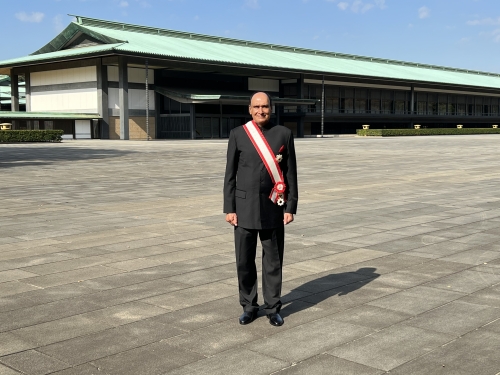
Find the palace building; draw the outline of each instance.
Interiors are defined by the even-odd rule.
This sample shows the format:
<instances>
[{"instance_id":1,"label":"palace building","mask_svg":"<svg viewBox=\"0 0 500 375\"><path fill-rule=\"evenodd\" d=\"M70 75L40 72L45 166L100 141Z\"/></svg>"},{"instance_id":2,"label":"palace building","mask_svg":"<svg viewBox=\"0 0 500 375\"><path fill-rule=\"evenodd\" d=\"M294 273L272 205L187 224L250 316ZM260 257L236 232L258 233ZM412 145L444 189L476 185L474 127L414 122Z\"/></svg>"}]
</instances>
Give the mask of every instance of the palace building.
<instances>
[{"instance_id":1,"label":"palace building","mask_svg":"<svg viewBox=\"0 0 500 375\"><path fill-rule=\"evenodd\" d=\"M0 78L2 83L0 121L13 123L13 129L63 129L66 138L137 139L196 139L227 138L231 129L249 120L248 107L249 97L256 91L267 91L273 99L273 116L275 121L292 129L297 137L325 134L350 134L368 123L373 128L408 128L416 124L426 127L456 127L457 123L469 127L489 127L500 122L500 74L299 48L190 33L75 16L75 20L50 42L30 55L0 62Z\"/></svg>"}]
</instances>

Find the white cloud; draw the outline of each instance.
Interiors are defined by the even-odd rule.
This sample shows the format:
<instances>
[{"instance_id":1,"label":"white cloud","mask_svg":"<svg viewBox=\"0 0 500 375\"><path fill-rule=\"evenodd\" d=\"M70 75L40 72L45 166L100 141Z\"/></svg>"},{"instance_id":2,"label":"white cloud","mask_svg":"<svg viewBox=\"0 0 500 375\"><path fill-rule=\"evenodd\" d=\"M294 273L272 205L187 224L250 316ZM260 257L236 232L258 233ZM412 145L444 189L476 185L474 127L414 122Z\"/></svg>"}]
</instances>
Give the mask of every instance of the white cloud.
<instances>
[{"instance_id":1,"label":"white cloud","mask_svg":"<svg viewBox=\"0 0 500 375\"><path fill-rule=\"evenodd\" d=\"M245 0L245 3L246 7L253 9L260 9L259 0Z\"/></svg>"},{"instance_id":2,"label":"white cloud","mask_svg":"<svg viewBox=\"0 0 500 375\"><path fill-rule=\"evenodd\" d=\"M129 5L127 1L120 1L119 3L119 7L128 7L128 5Z\"/></svg>"},{"instance_id":3,"label":"white cloud","mask_svg":"<svg viewBox=\"0 0 500 375\"><path fill-rule=\"evenodd\" d=\"M342 10L346 10L349 6L349 3L343 2L341 2L337 4L338 8Z\"/></svg>"},{"instance_id":4,"label":"white cloud","mask_svg":"<svg viewBox=\"0 0 500 375\"><path fill-rule=\"evenodd\" d=\"M44 17L44 13L38 12L31 12L31 14L27 14L26 12L20 12L15 14L16 18L23 22L29 22L38 23L42 21Z\"/></svg>"},{"instance_id":5,"label":"white cloud","mask_svg":"<svg viewBox=\"0 0 500 375\"><path fill-rule=\"evenodd\" d=\"M499 43L500 43L500 29L497 29L492 32L494 42Z\"/></svg>"},{"instance_id":6,"label":"white cloud","mask_svg":"<svg viewBox=\"0 0 500 375\"><path fill-rule=\"evenodd\" d=\"M422 6L422 7L418 9L418 14L420 19L428 18L430 15L430 9L428 7L424 6Z\"/></svg>"},{"instance_id":7,"label":"white cloud","mask_svg":"<svg viewBox=\"0 0 500 375\"><path fill-rule=\"evenodd\" d=\"M488 18L472 20L467 21L466 24L469 25L473 26L480 25L499 25L500 23L500 17L496 18L492 18L488 17Z\"/></svg>"},{"instance_id":8,"label":"white cloud","mask_svg":"<svg viewBox=\"0 0 500 375\"><path fill-rule=\"evenodd\" d=\"M63 22L63 17L61 14L57 14L52 20L54 28L58 33L65 29L65 25Z\"/></svg>"},{"instance_id":9,"label":"white cloud","mask_svg":"<svg viewBox=\"0 0 500 375\"><path fill-rule=\"evenodd\" d=\"M331 2L336 3L338 8L343 11L349 10L355 13L364 13L372 9L377 7L381 9L385 9L387 7L384 0L363 1L363 0L346 1L342 1L338 2L338 0L326 0L327 2Z\"/></svg>"}]
</instances>

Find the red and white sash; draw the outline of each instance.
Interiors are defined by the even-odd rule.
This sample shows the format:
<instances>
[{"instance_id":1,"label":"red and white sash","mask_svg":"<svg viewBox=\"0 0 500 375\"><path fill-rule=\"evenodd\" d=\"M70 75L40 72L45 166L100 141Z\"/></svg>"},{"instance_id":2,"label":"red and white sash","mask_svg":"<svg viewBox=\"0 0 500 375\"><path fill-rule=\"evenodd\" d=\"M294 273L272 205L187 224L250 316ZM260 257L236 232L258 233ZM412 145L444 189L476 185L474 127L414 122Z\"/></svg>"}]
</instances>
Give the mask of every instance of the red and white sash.
<instances>
[{"instance_id":1,"label":"red and white sash","mask_svg":"<svg viewBox=\"0 0 500 375\"><path fill-rule=\"evenodd\" d=\"M270 176L274 186L269 197L273 203L275 203L281 206L285 203L285 191L286 187L281 169L272 150L255 121L248 121L243 127L261 158Z\"/></svg>"}]
</instances>

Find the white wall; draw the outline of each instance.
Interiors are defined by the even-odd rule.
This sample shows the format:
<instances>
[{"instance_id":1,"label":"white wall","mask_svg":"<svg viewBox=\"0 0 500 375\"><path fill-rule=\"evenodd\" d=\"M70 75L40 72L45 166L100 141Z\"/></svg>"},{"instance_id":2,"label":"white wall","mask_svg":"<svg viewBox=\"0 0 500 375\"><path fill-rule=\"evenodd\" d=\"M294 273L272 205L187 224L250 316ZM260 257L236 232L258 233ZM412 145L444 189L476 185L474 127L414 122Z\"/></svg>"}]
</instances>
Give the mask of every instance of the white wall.
<instances>
[{"instance_id":1,"label":"white wall","mask_svg":"<svg viewBox=\"0 0 500 375\"><path fill-rule=\"evenodd\" d=\"M128 83L140 83L145 84L145 69L141 68L134 68L128 67ZM116 66L108 66L108 81L115 82L119 82L118 67ZM154 70L149 68L148 77L148 84L154 84Z\"/></svg>"},{"instance_id":2,"label":"white wall","mask_svg":"<svg viewBox=\"0 0 500 375\"><path fill-rule=\"evenodd\" d=\"M128 91L128 97L129 109L137 109L146 110L146 90L130 89ZM108 88L108 108L113 109L119 109L119 89L115 88ZM149 110L155 110L154 90L149 90Z\"/></svg>"},{"instance_id":3,"label":"white wall","mask_svg":"<svg viewBox=\"0 0 500 375\"><path fill-rule=\"evenodd\" d=\"M42 112L46 111L51 112L88 113L97 113L97 102L98 98L96 89L76 89L72 90L51 91L41 92L31 92L31 112Z\"/></svg>"},{"instance_id":4,"label":"white wall","mask_svg":"<svg viewBox=\"0 0 500 375\"><path fill-rule=\"evenodd\" d=\"M76 88L57 90L57 87L53 87L44 91L31 91L31 103L30 112L37 112L43 111L56 112L93 113L98 113L98 104L97 87L80 89ZM54 70L41 72L35 72L30 75L31 81L30 83L31 87L88 82L97 82L97 76L96 65L95 66L84 67Z\"/></svg>"},{"instance_id":5,"label":"white wall","mask_svg":"<svg viewBox=\"0 0 500 375\"><path fill-rule=\"evenodd\" d=\"M35 72L30 74L31 81L30 83L31 87L37 86L48 85L72 83L89 82L97 81L97 77L96 66L89 66L87 67L71 68L40 72Z\"/></svg>"}]
</instances>

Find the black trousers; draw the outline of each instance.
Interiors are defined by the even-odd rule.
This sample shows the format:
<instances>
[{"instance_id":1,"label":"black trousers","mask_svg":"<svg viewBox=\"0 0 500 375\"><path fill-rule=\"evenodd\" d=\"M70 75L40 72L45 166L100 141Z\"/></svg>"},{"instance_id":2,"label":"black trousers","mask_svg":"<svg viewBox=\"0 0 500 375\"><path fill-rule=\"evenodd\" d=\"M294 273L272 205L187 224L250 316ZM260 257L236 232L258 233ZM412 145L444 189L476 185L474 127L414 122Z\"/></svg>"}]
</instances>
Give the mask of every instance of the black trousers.
<instances>
[{"instance_id":1,"label":"black trousers","mask_svg":"<svg viewBox=\"0 0 500 375\"><path fill-rule=\"evenodd\" d=\"M257 276L257 271L255 262L257 243L257 236L259 236L262 246L262 289L264 297L264 306L266 314L277 313L281 310L281 303L282 271L284 248L284 225L278 228L268 229L247 229L237 226L235 229L235 245L237 272L238 278L240 303L245 311L255 311L259 309L257 287L258 289Z\"/></svg>"}]
</instances>

